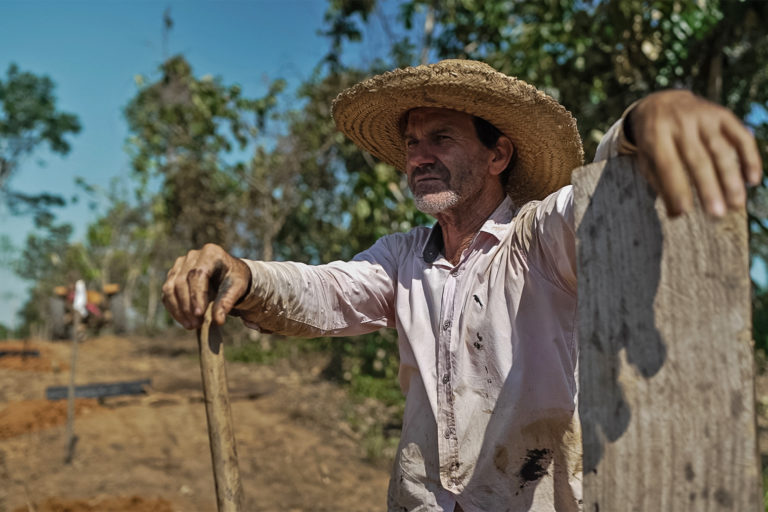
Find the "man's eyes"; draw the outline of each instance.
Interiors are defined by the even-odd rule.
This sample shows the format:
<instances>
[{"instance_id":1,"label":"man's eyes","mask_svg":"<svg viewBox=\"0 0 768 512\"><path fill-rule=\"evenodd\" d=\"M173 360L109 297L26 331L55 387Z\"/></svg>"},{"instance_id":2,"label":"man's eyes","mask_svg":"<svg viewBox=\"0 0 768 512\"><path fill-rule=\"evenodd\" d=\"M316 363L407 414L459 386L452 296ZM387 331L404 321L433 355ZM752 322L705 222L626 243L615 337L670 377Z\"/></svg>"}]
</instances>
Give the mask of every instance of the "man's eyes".
<instances>
[{"instance_id":1,"label":"man's eyes","mask_svg":"<svg viewBox=\"0 0 768 512\"><path fill-rule=\"evenodd\" d=\"M446 134L435 134L430 137L431 142L436 143L441 143L453 140L451 136ZM412 148L419 144L420 141L416 139L406 139L405 144L406 148Z\"/></svg>"}]
</instances>

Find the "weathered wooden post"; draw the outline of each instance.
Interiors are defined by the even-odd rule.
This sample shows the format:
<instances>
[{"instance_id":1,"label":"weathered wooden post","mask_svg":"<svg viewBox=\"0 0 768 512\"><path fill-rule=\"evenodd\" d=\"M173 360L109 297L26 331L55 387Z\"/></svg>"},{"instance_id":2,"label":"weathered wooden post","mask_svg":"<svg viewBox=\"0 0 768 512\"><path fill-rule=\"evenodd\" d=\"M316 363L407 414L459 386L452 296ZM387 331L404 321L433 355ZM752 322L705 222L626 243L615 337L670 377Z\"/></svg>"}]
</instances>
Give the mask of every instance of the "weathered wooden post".
<instances>
[{"instance_id":1,"label":"weathered wooden post","mask_svg":"<svg viewBox=\"0 0 768 512\"><path fill-rule=\"evenodd\" d=\"M75 380L78 352L78 343L80 338L83 334L82 318L80 313L77 309L73 309L72 316L73 314L71 337L71 353L69 383L67 389L67 411L66 434L66 447L65 464L71 464L74 456L75 447L78 440L77 436L74 431L75 401L76 401L75 390Z\"/></svg>"},{"instance_id":2,"label":"weathered wooden post","mask_svg":"<svg viewBox=\"0 0 768 512\"><path fill-rule=\"evenodd\" d=\"M732 213L717 222L700 211L669 220L662 202L633 168L634 159L623 157L583 167L574 174L579 286L579 409L583 431L585 512L637 511L650 512L763 511L754 406L754 371L746 220L744 213Z\"/></svg>"}]
</instances>

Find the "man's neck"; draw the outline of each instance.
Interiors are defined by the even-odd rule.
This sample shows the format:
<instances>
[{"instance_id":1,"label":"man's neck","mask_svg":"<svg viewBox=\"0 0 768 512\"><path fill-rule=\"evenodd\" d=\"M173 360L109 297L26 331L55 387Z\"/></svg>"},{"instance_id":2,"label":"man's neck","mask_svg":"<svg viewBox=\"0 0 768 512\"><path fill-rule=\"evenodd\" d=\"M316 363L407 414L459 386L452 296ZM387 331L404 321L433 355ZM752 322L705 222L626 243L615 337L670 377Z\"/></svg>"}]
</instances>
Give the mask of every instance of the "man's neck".
<instances>
[{"instance_id":1,"label":"man's neck","mask_svg":"<svg viewBox=\"0 0 768 512\"><path fill-rule=\"evenodd\" d=\"M444 257L454 265L458 264L462 254L469 246L488 218L492 214L505 198L505 194L503 193L477 201L468 201L458 208L435 214L442 230Z\"/></svg>"}]
</instances>

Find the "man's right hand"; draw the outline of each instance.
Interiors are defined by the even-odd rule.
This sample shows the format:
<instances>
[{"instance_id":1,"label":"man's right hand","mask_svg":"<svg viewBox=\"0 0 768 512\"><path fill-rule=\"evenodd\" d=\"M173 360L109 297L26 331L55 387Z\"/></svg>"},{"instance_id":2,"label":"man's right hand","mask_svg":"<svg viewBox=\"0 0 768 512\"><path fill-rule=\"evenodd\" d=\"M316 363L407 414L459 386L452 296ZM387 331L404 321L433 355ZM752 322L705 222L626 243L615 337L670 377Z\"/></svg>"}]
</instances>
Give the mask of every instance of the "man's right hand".
<instances>
[{"instance_id":1,"label":"man's right hand","mask_svg":"<svg viewBox=\"0 0 768 512\"><path fill-rule=\"evenodd\" d=\"M202 324L203 316L209 302L213 299L213 321L220 326L224 323L227 315L232 309L250 290L251 274L249 267L242 261L232 256L218 245L207 244L200 250L193 250L178 258L168 273L167 278L162 288L164 305L173 318L187 329L199 328Z\"/></svg>"}]
</instances>

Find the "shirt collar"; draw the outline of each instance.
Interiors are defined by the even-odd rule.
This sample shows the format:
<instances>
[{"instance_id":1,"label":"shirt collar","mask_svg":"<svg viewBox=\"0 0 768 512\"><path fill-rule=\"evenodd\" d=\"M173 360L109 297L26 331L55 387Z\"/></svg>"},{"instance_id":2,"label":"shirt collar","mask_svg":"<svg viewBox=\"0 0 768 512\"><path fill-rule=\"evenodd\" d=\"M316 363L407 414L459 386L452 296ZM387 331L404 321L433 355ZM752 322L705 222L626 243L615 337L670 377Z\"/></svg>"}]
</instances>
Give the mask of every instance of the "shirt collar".
<instances>
[{"instance_id":1,"label":"shirt collar","mask_svg":"<svg viewBox=\"0 0 768 512\"><path fill-rule=\"evenodd\" d=\"M479 231L489 234L498 240L502 239L504 231L519 209L514 204L508 195L505 198L483 224ZM437 222L432 228L428 237L422 249L422 256L425 261L430 264L434 263L443 251L443 235L441 226Z\"/></svg>"}]
</instances>

